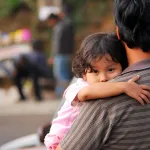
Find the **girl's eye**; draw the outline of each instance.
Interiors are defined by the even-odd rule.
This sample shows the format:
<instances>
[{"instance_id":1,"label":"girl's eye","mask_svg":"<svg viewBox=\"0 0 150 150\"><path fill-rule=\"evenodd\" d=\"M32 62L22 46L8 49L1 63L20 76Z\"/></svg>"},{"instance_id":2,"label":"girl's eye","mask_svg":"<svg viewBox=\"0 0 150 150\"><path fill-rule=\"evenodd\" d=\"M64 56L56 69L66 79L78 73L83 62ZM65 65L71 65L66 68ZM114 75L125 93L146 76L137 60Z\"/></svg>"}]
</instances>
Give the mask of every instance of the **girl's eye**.
<instances>
[{"instance_id":1,"label":"girl's eye","mask_svg":"<svg viewBox=\"0 0 150 150\"><path fill-rule=\"evenodd\" d=\"M93 68L93 73L98 73L98 70L94 70Z\"/></svg>"},{"instance_id":2,"label":"girl's eye","mask_svg":"<svg viewBox=\"0 0 150 150\"><path fill-rule=\"evenodd\" d=\"M115 68L109 68L108 71L111 72L115 70Z\"/></svg>"}]
</instances>

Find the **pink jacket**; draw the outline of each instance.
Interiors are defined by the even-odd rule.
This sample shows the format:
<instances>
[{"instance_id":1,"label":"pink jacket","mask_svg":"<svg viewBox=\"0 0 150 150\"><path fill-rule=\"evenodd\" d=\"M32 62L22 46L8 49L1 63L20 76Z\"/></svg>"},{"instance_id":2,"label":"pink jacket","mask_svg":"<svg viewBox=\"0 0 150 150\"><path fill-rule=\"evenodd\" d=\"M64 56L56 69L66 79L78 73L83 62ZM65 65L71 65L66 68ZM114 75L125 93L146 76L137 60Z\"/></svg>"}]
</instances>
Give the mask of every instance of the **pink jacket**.
<instances>
[{"instance_id":1,"label":"pink jacket","mask_svg":"<svg viewBox=\"0 0 150 150\"><path fill-rule=\"evenodd\" d=\"M71 126L76 118L78 116L81 104L77 98L78 97L76 97L78 93L83 87L88 86L88 83L83 80L84 79L79 78L76 83L75 83L71 85L65 90L64 95L64 96L66 100L64 104L58 113L57 119L56 117L52 122L52 125L49 133L46 135L44 143L45 143L47 150L55 150L59 144L61 140L64 136L69 130L71 127Z\"/></svg>"}]
</instances>

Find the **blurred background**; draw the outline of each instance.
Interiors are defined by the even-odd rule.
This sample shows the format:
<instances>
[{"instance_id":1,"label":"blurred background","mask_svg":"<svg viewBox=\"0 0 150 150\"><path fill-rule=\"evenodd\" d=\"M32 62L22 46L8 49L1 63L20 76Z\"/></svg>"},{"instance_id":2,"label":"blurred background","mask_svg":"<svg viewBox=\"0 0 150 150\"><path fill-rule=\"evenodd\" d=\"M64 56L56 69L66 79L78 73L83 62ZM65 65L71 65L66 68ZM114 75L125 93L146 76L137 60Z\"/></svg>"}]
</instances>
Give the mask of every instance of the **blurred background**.
<instances>
[{"instance_id":1,"label":"blurred background","mask_svg":"<svg viewBox=\"0 0 150 150\"><path fill-rule=\"evenodd\" d=\"M54 65L51 61L53 43L53 28L50 27L48 21L48 16L51 14L57 14L62 21L66 17L68 17L73 25L74 29L74 51L71 52L71 58L79 48L83 39L90 34L96 32L111 32L115 30L115 27L113 17L113 0L79 0L81 1L73 0L1 0L0 3L0 146L10 141L28 134L36 133L39 126L51 121L56 110L59 105L63 93L61 92L59 96L57 95L55 90L59 83L53 72ZM67 86L71 79L71 78L68 79ZM64 88L66 88L66 84L63 83Z\"/></svg>"}]
</instances>

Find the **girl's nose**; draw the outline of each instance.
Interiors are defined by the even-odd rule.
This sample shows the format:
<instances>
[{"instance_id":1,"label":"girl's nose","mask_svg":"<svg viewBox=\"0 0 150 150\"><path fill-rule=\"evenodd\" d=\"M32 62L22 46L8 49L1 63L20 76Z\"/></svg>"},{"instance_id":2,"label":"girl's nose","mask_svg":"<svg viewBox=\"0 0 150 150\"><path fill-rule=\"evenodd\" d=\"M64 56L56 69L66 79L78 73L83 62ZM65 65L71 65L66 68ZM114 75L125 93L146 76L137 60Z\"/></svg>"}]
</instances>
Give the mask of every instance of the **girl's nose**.
<instances>
[{"instance_id":1,"label":"girl's nose","mask_svg":"<svg viewBox=\"0 0 150 150\"><path fill-rule=\"evenodd\" d=\"M107 82L108 80L106 75L101 75L100 78L100 82Z\"/></svg>"}]
</instances>

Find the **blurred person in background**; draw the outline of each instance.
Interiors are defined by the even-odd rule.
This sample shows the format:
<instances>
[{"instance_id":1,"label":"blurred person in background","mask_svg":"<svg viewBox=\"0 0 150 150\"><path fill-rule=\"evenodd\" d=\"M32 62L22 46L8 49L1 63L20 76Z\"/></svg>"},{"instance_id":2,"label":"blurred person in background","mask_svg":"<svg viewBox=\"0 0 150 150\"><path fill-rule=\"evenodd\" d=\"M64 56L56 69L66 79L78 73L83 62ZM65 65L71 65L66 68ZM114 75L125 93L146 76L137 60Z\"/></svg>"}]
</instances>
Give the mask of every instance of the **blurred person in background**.
<instances>
[{"instance_id":1,"label":"blurred person in background","mask_svg":"<svg viewBox=\"0 0 150 150\"><path fill-rule=\"evenodd\" d=\"M74 52L74 28L72 22L68 16L64 14L66 14L63 10L63 12L59 14L50 14L47 20L49 27L53 28L52 29L52 41L51 46L52 44L51 51L51 56L48 63L53 64L53 70L56 81L55 93L57 97L61 97L65 89L68 85L72 77L71 64L72 60L72 56Z\"/></svg>"},{"instance_id":2,"label":"blurred person in background","mask_svg":"<svg viewBox=\"0 0 150 150\"><path fill-rule=\"evenodd\" d=\"M69 22L70 20L73 25L73 23L71 19L72 7L72 6L67 3L64 3L62 6L62 11L60 11L58 15L63 19L64 19L64 18L69 20Z\"/></svg>"},{"instance_id":3,"label":"blurred person in background","mask_svg":"<svg viewBox=\"0 0 150 150\"><path fill-rule=\"evenodd\" d=\"M31 78L33 83L34 91L35 95L37 100L42 100L42 99L39 82L39 78L42 77L52 80L54 79L52 71L49 66L47 62L47 59L44 52L44 45L43 41L39 40L40 39L36 39L32 41L32 52L28 54L20 56L19 58L14 60L14 63L15 69L13 73L13 79L16 86L18 90L20 96L20 100L23 101L26 99L26 96L24 95L23 84L24 79L29 78Z\"/></svg>"}]
</instances>

